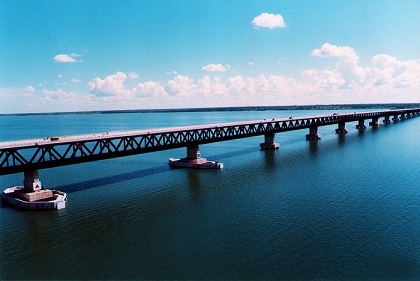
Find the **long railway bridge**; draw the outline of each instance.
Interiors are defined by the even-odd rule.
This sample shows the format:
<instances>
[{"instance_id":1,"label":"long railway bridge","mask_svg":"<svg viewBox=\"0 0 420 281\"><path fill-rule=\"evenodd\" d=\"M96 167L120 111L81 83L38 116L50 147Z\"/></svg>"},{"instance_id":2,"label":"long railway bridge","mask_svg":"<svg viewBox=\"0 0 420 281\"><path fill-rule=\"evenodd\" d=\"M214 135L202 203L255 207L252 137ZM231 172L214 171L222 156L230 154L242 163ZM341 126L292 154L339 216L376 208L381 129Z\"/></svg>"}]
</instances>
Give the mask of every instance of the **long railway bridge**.
<instances>
[{"instance_id":1,"label":"long railway bridge","mask_svg":"<svg viewBox=\"0 0 420 281\"><path fill-rule=\"evenodd\" d=\"M336 114L305 117L296 117L227 123L154 129L135 131L104 133L99 134L49 138L4 142L0 143L0 175L24 172L24 188L28 191L35 191L39 184L38 170L48 168L101 160L184 147L187 147L187 160L193 161L200 157L199 150L199 145L204 144L257 136L264 136L264 142L260 144L261 149L274 149L280 147L275 141L275 134L292 130L309 129L306 140L319 139L318 127L337 124L336 133L341 134L347 132L346 123L357 121L356 129L366 129L365 120L370 120L369 125L376 126L380 123L379 119L383 117L383 124L420 116L420 108L354 113L350 114Z\"/></svg>"}]
</instances>

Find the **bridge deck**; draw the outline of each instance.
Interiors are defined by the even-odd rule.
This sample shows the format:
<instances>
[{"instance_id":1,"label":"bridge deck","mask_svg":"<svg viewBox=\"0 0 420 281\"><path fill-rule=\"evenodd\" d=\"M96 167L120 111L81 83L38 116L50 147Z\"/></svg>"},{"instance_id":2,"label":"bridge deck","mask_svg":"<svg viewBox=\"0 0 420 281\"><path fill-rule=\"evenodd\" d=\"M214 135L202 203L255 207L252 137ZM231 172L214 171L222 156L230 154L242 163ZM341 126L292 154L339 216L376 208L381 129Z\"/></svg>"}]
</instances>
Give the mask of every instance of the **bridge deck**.
<instances>
[{"instance_id":1,"label":"bridge deck","mask_svg":"<svg viewBox=\"0 0 420 281\"><path fill-rule=\"evenodd\" d=\"M347 114L335 114L307 116L303 116L288 118L275 118L269 119L234 122L213 124L209 124L186 126L159 128L125 131L119 131L91 134L68 136L59 136L59 140L53 141L49 137L34 139L0 142L0 149L5 149L20 148L56 144L66 144L81 141L90 141L112 139L121 137L125 137L145 135L187 131L229 127L244 126L280 122L301 121L306 120L330 118L340 119L344 117L353 117L357 114L359 116L364 116L372 114L372 112L358 112L360 113ZM401 110L386 111L389 112L400 112ZM330 123L330 124L334 124L339 121Z\"/></svg>"},{"instance_id":2,"label":"bridge deck","mask_svg":"<svg viewBox=\"0 0 420 281\"><path fill-rule=\"evenodd\" d=\"M288 131L343 123L373 118L396 116L400 115L402 119L417 116L420 112L420 107L415 109L395 110L368 112L363 112L348 114L333 114L312 116L257 120L250 121L163 128L116 132L60 137L58 139L44 138L28 140L9 141L0 143L0 174L7 174L86 162L113 158L195 145L236 139L261 135L265 135Z\"/></svg>"}]
</instances>

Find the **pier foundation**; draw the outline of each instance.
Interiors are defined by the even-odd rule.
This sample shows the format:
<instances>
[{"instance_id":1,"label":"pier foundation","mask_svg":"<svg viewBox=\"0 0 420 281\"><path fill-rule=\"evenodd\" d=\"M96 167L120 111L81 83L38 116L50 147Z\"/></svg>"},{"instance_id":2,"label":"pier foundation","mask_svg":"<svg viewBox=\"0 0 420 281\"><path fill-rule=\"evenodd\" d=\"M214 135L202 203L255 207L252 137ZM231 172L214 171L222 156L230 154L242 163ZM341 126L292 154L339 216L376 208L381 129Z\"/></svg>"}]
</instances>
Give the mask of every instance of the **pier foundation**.
<instances>
[{"instance_id":1,"label":"pier foundation","mask_svg":"<svg viewBox=\"0 0 420 281\"><path fill-rule=\"evenodd\" d=\"M344 132L344 134L348 132L348 131L345 127L345 122L341 121L343 122L339 122L338 124L338 128L335 130L337 134L338 133L343 134Z\"/></svg>"},{"instance_id":2,"label":"pier foundation","mask_svg":"<svg viewBox=\"0 0 420 281\"><path fill-rule=\"evenodd\" d=\"M209 161L205 158L201 158L201 155L199 151L199 145L190 145L188 146L187 147L187 157L185 158L178 159L170 158L169 161L169 165L172 167L197 168L206 169L219 169L223 168L223 163L221 163L217 161Z\"/></svg>"},{"instance_id":3,"label":"pier foundation","mask_svg":"<svg viewBox=\"0 0 420 281\"><path fill-rule=\"evenodd\" d=\"M306 140L317 140L321 138L321 135L318 134L318 126L310 126L309 130L309 134L306 135Z\"/></svg>"},{"instance_id":4,"label":"pier foundation","mask_svg":"<svg viewBox=\"0 0 420 281\"><path fill-rule=\"evenodd\" d=\"M390 121L390 116L385 116L383 122L384 124L388 124L392 121Z\"/></svg>"},{"instance_id":5,"label":"pier foundation","mask_svg":"<svg viewBox=\"0 0 420 281\"><path fill-rule=\"evenodd\" d=\"M398 116L398 114L395 114L393 118L392 117L392 121L396 122L400 120Z\"/></svg>"},{"instance_id":6,"label":"pier foundation","mask_svg":"<svg viewBox=\"0 0 420 281\"><path fill-rule=\"evenodd\" d=\"M358 123L356 126L357 129L365 129L366 127L366 125L364 123L364 119L360 119L359 118Z\"/></svg>"},{"instance_id":7,"label":"pier foundation","mask_svg":"<svg viewBox=\"0 0 420 281\"><path fill-rule=\"evenodd\" d=\"M264 137L264 143L260 143L260 146L261 150L274 149L278 149L280 145L279 143L275 143L275 134L273 133L269 133L271 134L265 134Z\"/></svg>"},{"instance_id":8,"label":"pier foundation","mask_svg":"<svg viewBox=\"0 0 420 281\"><path fill-rule=\"evenodd\" d=\"M24 172L23 188L14 191L14 195L19 198L27 202L32 202L41 200L53 197L52 191L47 189L43 189L41 183L39 179L39 175L37 170L29 170Z\"/></svg>"},{"instance_id":9,"label":"pier foundation","mask_svg":"<svg viewBox=\"0 0 420 281\"><path fill-rule=\"evenodd\" d=\"M372 117L372 121L370 122L369 123L370 126L377 126L381 123L379 123L379 118L377 117Z\"/></svg>"}]
</instances>

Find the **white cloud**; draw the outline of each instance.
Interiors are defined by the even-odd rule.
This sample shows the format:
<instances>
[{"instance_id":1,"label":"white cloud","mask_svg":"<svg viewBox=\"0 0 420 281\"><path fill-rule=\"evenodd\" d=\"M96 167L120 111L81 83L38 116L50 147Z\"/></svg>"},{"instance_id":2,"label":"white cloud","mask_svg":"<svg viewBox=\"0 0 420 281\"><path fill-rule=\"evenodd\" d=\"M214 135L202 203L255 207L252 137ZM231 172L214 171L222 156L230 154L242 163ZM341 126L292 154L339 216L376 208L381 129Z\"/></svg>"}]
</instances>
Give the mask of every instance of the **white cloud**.
<instances>
[{"instance_id":1,"label":"white cloud","mask_svg":"<svg viewBox=\"0 0 420 281\"><path fill-rule=\"evenodd\" d=\"M125 73L121 72L117 72L116 74L108 76L104 79L96 78L89 82L88 84L90 88L90 92L96 95L103 96L126 95L130 94L130 91L125 89L124 82L128 77Z\"/></svg>"},{"instance_id":2,"label":"white cloud","mask_svg":"<svg viewBox=\"0 0 420 281\"><path fill-rule=\"evenodd\" d=\"M362 83L365 78L366 72L358 65L359 59L354 49L348 46L337 46L326 43L319 49L315 49L311 54L312 56L323 57L338 57L339 59L336 65L336 70L341 74L348 84L355 84Z\"/></svg>"},{"instance_id":3,"label":"white cloud","mask_svg":"<svg viewBox=\"0 0 420 281\"><path fill-rule=\"evenodd\" d=\"M238 76L230 77L227 80L227 87L232 91L238 93L242 92L245 86L245 82L242 76L240 75L236 75Z\"/></svg>"},{"instance_id":4,"label":"white cloud","mask_svg":"<svg viewBox=\"0 0 420 281\"><path fill-rule=\"evenodd\" d=\"M60 54L58 55L57 55L52 59L56 62L67 63L72 63L77 61L71 56L66 54Z\"/></svg>"},{"instance_id":5,"label":"white cloud","mask_svg":"<svg viewBox=\"0 0 420 281\"><path fill-rule=\"evenodd\" d=\"M307 70L309 71L305 71L301 73L309 78L310 78L307 82L308 89L311 88L315 91L317 91L321 89L328 89L333 91L337 91L339 87L343 85L346 81L342 78L340 74L335 71L327 70L322 71L312 70Z\"/></svg>"},{"instance_id":6,"label":"white cloud","mask_svg":"<svg viewBox=\"0 0 420 281\"><path fill-rule=\"evenodd\" d=\"M35 92L35 88L33 86L29 86L25 88L24 87L24 92L28 93L32 93Z\"/></svg>"},{"instance_id":7,"label":"white cloud","mask_svg":"<svg viewBox=\"0 0 420 281\"><path fill-rule=\"evenodd\" d=\"M201 69L205 71L212 72L224 72L230 69L230 65L226 64L228 65L224 66L220 64L208 64L210 65L203 66Z\"/></svg>"},{"instance_id":8,"label":"white cloud","mask_svg":"<svg viewBox=\"0 0 420 281\"><path fill-rule=\"evenodd\" d=\"M278 14L275 14L263 13L258 16L254 18L252 22L254 26L259 27L263 27L272 29L275 28L285 28L286 26L282 15Z\"/></svg>"},{"instance_id":9,"label":"white cloud","mask_svg":"<svg viewBox=\"0 0 420 281\"><path fill-rule=\"evenodd\" d=\"M78 79L72 79L71 82L74 83L79 83L82 81Z\"/></svg>"},{"instance_id":10,"label":"white cloud","mask_svg":"<svg viewBox=\"0 0 420 281\"><path fill-rule=\"evenodd\" d=\"M394 102L419 102L420 78L420 60L401 61L394 57L384 54L380 54L373 57L362 66L359 62L359 57L354 49L349 46L338 46L326 43L319 48L312 51L311 55L320 59L328 58L336 60L336 66L326 69L319 69L315 67L301 71L300 75L292 78L278 75L262 74L252 76L238 75L224 75L213 77L206 75L199 77L180 75L176 72L169 72L170 76L163 81L144 81L134 83L128 89L128 79L137 79L138 75L134 72L128 74L120 72L102 78L98 77L88 83L90 91L83 95L65 91L61 89L54 91L44 90L42 96L30 94L36 89L30 86L16 90L16 96L22 99L26 106L31 102L35 108L59 111L61 107L70 110L157 108L228 106L271 105L353 103ZM214 70L230 69L230 65L210 64L203 67L208 70ZM73 84L81 81L73 78Z\"/></svg>"},{"instance_id":11,"label":"white cloud","mask_svg":"<svg viewBox=\"0 0 420 281\"><path fill-rule=\"evenodd\" d=\"M191 90L193 86L194 88L193 80L191 79L187 76L178 75L172 80L168 81L167 86L168 90L172 93L191 93Z\"/></svg>"},{"instance_id":12,"label":"white cloud","mask_svg":"<svg viewBox=\"0 0 420 281\"><path fill-rule=\"evenodd\" d=\"M166 74L171 75L178 75L178 72L174 71L169 71L171 72L166 72Z\"/></svg>"},{"instance_id":13,"label":"white cloud","mask_svg":"<svg viewBox=\"0 0 420 281\"><path fill-rule=\"evenodd\" d=\"M60 74L56 76L60 79L64 77Z\"/></svg>"},{"instance_id":14,"label":"white cloud","mask_svg":"<svg viewBox=\"0 0 420 281\"><path fill-rule=\"evenodd\" d=\"M251 62L248 62L249 65L254 66L255 66L255 63Z\"/></svg>"},{"instance_id":15,"label":"white cloud","mask_svg":"<svg viewBox=\"0 0 420 281\"><path fill-rule=\"evenodd\" d=\"M56 91L52 91L44 89L43 92L45 94L45 98L41 98L48 101L55 100L72 100L77 98L77 94L73 92L67 92L62 89L60 89Z\"/></svg>"},{"instance_id":16,"label":"white cloud","mask_svg":"<svg viewBox=\"0 0 420 281\"><path fill-rule=\"evenodd\" d=\"M138 77L139 75L137 73L133 72L128 74L128 78L133 79L139 78Z\"/></svg>"},{"instance_id":17,"label":"white cloud","mask_svg":"<svg viewBox=\"0 0 420 281\"><path fill-rule=\"evenodd\" d=\"M328 43L324 43L320 49L315 49L311 54L312 56L327 57L349 57L353 59L358 59L358 57L355 52L354 49L348 46L344 46L344 47L340 46L332 45Z\"/></svg>"},{"instance_id":18,"label":"white cloud","mask_svg":"<svg viewBox=\"0 0 420 281\"><path fill-rule=\"evenodd\" d=\"M164 88L159 82L152 81L148 81L143 83L139 83L136 88L132 90L139 96L144 97L156 97L154 98L166 96L167 94Z\"/></svg>"},{"instance_id":19,"label":"white cloud","mask_svg":"<svg viewBox=\"0 0 420 281\"><path fill-rule=\"evenodd\" d=\"M348 102L353 103L361 102L359 103L376 102L379 100L382 102L419 102L418 93L420 86L420 63L414 60L408 61L400 61L396 58L385 54L376 55L371 60L372 66L365 67L359 66L359 58L353 48L337 46L326 43L320 48L313 51L311 55L321 57L337 57L338 61L335 69L319 71L315 70L309 70L301 73L308 78L305 84L306 91L312 99L317 98L326 100L330 103L335 101L338 103Z\"/></svg>"}]
</instances>

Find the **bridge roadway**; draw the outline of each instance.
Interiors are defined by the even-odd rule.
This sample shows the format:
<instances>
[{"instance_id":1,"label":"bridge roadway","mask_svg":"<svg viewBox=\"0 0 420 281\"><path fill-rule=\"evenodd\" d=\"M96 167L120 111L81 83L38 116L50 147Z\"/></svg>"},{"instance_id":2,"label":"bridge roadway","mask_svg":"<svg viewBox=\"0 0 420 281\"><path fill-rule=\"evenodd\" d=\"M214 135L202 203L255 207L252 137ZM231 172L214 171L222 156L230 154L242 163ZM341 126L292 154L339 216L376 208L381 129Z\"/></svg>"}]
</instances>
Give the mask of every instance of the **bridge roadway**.
<instances>
[{"instance_id":1,"label":"bridge roadway","mask_svg":"<svg viewBox=\"0 0 420 281\"><path fill-rule=\"evenodd\" d=\"M274 133L309 128L309 134L306 135L307 139L318 139L317 130L319 126L338 124L337 133L346 133L345 122L358 121L357 129L365 129L364 120L371 119L370 125L379 125L379 118L384 118L383 123L389 123L391 116L393 121L419 116L420 108L411 109L353 113L349 114L336 114L261 120L191 126L150 129L134 131L116 132L111 132L96 134L60 137L56 139L50 138L2 142L0 144L0 175L34 171L41 169L113 158L184 147L195 147L198 153L198 145L203 144L256 136L265 135L265 141L261 144L261 148L278 148L274 142Z\"/></svg>"}]
</instances>

